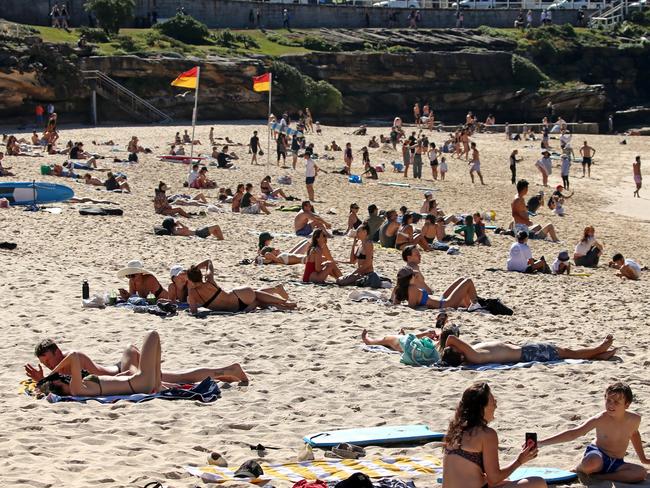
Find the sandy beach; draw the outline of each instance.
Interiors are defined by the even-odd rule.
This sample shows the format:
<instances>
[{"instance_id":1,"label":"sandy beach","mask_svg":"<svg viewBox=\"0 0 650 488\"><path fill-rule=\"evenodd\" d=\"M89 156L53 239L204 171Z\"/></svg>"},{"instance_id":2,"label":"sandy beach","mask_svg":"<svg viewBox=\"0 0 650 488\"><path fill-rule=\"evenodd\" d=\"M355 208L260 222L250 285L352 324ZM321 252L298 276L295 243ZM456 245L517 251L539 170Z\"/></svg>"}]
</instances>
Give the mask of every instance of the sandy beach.
<instances>
[{"instance_id":1,"label":"sandy beach","mask_svg":"<svg viewBox=\"0 0 650 488\"><path fill-rule=\"evenodd\" d=\"M423 423L444 433L463 390L475 381L489 381L499 402L493 426L499 434L502 465L514 460L527 432L537 432L540 438L578 424L602 410L604 389L615 379L629 383L637 398L630 409L644 416L639 431L650 454L650 271L639 282L622 281L606 264L615 252L650 265L650 189L642 188L640 199L633 198L632 162L639 153L645 165L648 157L649 137L627 137L627 145L619 145L624 136L586 136L589 144L597 149L592 178L581 178L580 163L573 163L571 185L576 194L566 203L566 216L559 217L543 206L534 222L554 224L562 242L531 241L532 252L551 261L563 248L572 253L584 226L595 225L597 238L606 248L599 268L590 277L537 275L504 272L512 237L491 234L492 247L464 247L456 257L434 251L423 256L421 268L430 286L440 292L459 276L472 276L480 296L499 297L516 312L512 317L451 312L451 321L461 327L462 339L477 343L479 340L547 341L577 348L598 343L611 332L619 349L614 360L579 365L535 366L527 370L438 372L399 364L399 355L371 354L360 350L360 334L365 327L375 336L434 327L435 313L348 300L349 288L299 285L304 266L254 266L237 263L256 256L257 233L293 234L293 214L272 210L271 216L211 213L184 222L193 228L218 223L225 234L224 242L212 238L160 237L152 232L163 218L153 212L154 188L161 179L171 190L168 193L196 193L181 186L187 174L187 166L159 161L156 156L167 153L175 132L187 126L60 127L63 145L70 138L101 154L100 166L126 172L133 194L112 194L67 179L40 175L40 165L65 161L66 157L6 157L3 163L18 176L0 180L61 182L73 188L77 196L115 201L124 210L124 217L80 216L77 204L54 204L64 210L59 214L0 209L0 240L19 244L15 251L0 250L0 486L139 487L155 479L169 487L203 486L202 481L183 470L184 465L205 465L208 451L220 451L235 468L257 454L247 446L260 443L282 449L268 451L265 462L294 462L305 433L336 428ZM17 394L25 363L36 363L33 350L40 338L53 337L65 350L82 350L101 364L114 364L127 344L140 345L147 330L161 333L163 368L178 370L240 362L252 380L249 386L224 386L222 398L209 405L189 401L120 402L109 406L92 403L51 403ZM84 309L81 306L81 281L89 280L91 294L126 286L115 273L130 260L141 259L165 287L169 283L169 266L179 263L185 266L210 258L215 264L215 280L225 288L283 283L299 309L290 313L260 312L199 320L183 313L168 319L112 308ZM476 134L486 186L471 185L466 162L448 157L447 181L434 183L427 163L421 183L408 179L413 186L432 187L439 204L448 213L495 210L497 224L506 227L514 194L507 158L515 147L523 158L517 175L529 180L531 194L541 189L541 178L534 164L539 156L539 142L507 142L503 134ZM301 199L307 198L301 161L297 170L277 168L273 144L270 166L251 166L246 145L254 129L260 131L263 150L267 152L265 126L255 123L203 123L197 127L198 152L209 152L208 131L214 126L215 137L229 137L242 146L229 146L240 157L235 171L210 167L208 174L220 187L252 182L257 192L262 177L272 175L274 185ZM423 200L422 191L381 185L366 179L363 184L348 184L347 176L319 174L315 185L317 206L334 227L345 230L350 202L357 202L365 219L368 204L396 210L402 205L418 210ZM333 139L341 146L351 141L356 158L353 167L360 174L362 146L390 129L368 128L368 136L351 136L353 127L323 127L323 136L308 136L319 154ZM591 438L542 449L532 465L571 469ZM112 158L128 156L91 143L112 139L124 150L132 134L155 153L141 156L135 165L112 163ZM375 248L375 270L393 279L402 264L399 252ZM380 173L380 182L404 182L403 175L390 171L390 162L402 156L391 149L369 149L373 164L386 163L387 172ZM434 454L442 459L442 450L428 446L398 449L371 447L369 453L395 455ZM352 240L341 236L329 240L334 257L347 262ZM342 152L330 153L336 161L317 162L326 171L344 166ZM287 250L301 239L279 235L274 245ZM438 486L435 479L418 478L418 488ZM278 175L291 174L292 186L275 183ZM559 167L554 166L550 187L561 183ZM441 146L447 134L432 132L429 138ZM7 128L3 132L29 138L31 132ZM201 190L212 203L218 190ZM585 138L574 134L575 152ZM639 462L630 445L630 462ZM612 483L596 483L590 486L611 487Z\"/></svg>"}]
</instances>

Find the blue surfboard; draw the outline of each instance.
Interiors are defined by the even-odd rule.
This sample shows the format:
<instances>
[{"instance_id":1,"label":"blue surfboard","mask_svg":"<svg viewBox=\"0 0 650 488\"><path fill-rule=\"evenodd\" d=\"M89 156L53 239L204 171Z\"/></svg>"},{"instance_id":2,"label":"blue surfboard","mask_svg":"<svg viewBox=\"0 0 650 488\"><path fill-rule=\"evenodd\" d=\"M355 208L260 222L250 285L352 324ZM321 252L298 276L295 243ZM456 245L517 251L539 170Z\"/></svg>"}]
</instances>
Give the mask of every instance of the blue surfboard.
<instances>
[{"instance_id":1,"label":"blue surfboard","mask_svg":"<svg viewBox=\"0 0 650 488\"><path fill-rule=\"evenodd\" d=\"M572 481L578 478L576 473L555 468L535 467L520 467L513 472L508 478L512 481L517 481L525 478L534 477L543 477L548 484L555 484Z\"/></svg>"},{"instance_id":2,"label":"blue surfboard","mask_svg":"<svg viewBox=\"0 0 650 488\"><path fill-rule=\"evenodd\" d=\"M4 182L0 184L0 198L8 198L10 205L26 205L51 203L64 201L73 197L74 193L72 189L64 185L44 182Z\"/></svg>"},{"instance_id":3,"label":"blue surfboard","mask_svg":"<svg viewBox=\"0 0 650 488\"><path fill-rule=\"evenodd\" d=\"M350 443L358 446L400 444L412 442L418 443L422 442L441 441L445 434L431 431L427 425L402 425L400 426L387 426L367 428L358 428L312 433L305 436L302 440L314 447L332 447L342 443Z\"/></svg>"}]
</instances>

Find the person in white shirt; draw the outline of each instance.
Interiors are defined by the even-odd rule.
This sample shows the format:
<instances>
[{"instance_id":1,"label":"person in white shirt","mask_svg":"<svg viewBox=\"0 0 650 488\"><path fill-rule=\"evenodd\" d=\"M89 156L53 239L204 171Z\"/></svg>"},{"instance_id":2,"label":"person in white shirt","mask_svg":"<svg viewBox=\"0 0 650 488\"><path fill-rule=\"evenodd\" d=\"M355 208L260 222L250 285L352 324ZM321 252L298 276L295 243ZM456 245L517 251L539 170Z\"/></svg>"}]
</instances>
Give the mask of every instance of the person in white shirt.
<instances>
[{"instance_id":1,"label":"person in white shirt","mask_svg":"<svg viewBox=\"0 0 650 488\"><path fill-rule=\"evenodd\" d=\"M532 255L532 252L528 245L528 233L525 231L519 231L517 234L517 242L512 244L509 257L507 261L507 270L525 273L534 273L538 271L545 272L550 272L543 256L539 260L535 260Z\"/></svg>"},{"instance_id":2,"label":"person in white shirt","mask_svg":"<svg viewBox=\"0 0 650 488\"><path fill-rule=\"evenodd\" d=\"M550 152L547 150L542 150L542 158L536 162L536 166L541 173L543 182L543 186L548 186L548 178L552 171L552 161L550 157Z\"/></svg>"},{"instance_id":3,"label":"person in white shirt","mask_svg":"<svg viewBox=\"0 0 650 488\"><path fill-rule=\"evenodd\" d=\"M640 277L642 269L647 269L641 267L638 263L631 259L626 259L621 253L617 253L612 257L612 261L611 261L608 266L619 270L617 276L628 279L633 280L638 280Z\"/></svg>"},{"instance_id":4,"label":"person in white shirt","mask_svg":"<svg viewBox=\"0 0 650 488\"><path fill-rule=\"evenodd\" d=\"M192 187L193 183L195 182L199 175L199 165L197 164L193 164L190 172L188 175L187 182L189 187Z\"/></svg>"},{"instance_id":5,"label":"person in white shirt","mask_svg":"<svg viewBox=\"0 0 650 488\"><path fill-rule=\"evenodd\" d=\"M559 253L557 257L554 261L551 266L551 270L553 274L563 274L565 273L569 276L571 268L571 264L569 261L570 257L568 251L564 250Z\"/></svg>"},{"instance_id":6,"label":"person in white shirt","mask_svg":"<svg viewBox=\"0 0 650 488\"><path fill-rule=\"evenodd\" d=\"M305 179L308 196L308 199L313 202L315 200L313 184L314 184L319 168L311 158L309 153L307 151L304 155L305 161Z\"/></svg>"},{"instance_id":7,"label":"person in white shirt","mask_svg":"<svg viewBox=\"0 0 650 488\"><path fill-rule=\"evenodd\" d=\"M561 175L563 183L563 187L568 190L570 185L569 180L571 164L572 164L570 155L566 153L568 148L572 152L569 144L565 148L565 153L561 157Z\"/></svg>"},{"instance_id":8,"label":"person in white shirt","mask_svg":"<svg viewBox=\"0 0 650 488\"><path fill-rule=\"evenodd\" d=\"M570 144L572 136L571 135L567 130L563 130L561 131L560 140L560 145L561 149L565 149L568 143L569 144Z\"/></svg>"},{"instance_id":9,"label":"person in white shirt","mask_svg":"<svg viewBox=\"0 0 650 488\"><path fill-rule=\"evenodd\" d=\"M574 260L576 265L588 267L596 267L603 252L603 246L595 238L595 230L593 226L588 226L584 228L582 240L576 245L574 252Z\"/></svg>"}]
</instances>

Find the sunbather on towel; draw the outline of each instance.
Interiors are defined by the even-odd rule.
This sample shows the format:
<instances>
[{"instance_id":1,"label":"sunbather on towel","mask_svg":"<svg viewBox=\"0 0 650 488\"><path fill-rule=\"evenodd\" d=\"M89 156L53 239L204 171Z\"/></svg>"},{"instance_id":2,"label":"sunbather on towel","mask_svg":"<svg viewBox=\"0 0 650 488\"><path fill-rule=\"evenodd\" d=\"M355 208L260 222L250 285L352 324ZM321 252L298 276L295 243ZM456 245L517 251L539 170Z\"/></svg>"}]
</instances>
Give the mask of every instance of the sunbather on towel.
<instances>
[{"instance_id":1,"label":"sunbather on towel","mask_svg":"<svg viewBox=\"0 0 650 488\"><path fill-rule=\"evenodd\" d=\"M303 240L288 251L282 251L271 246L273 238L273 235L268 232L262 232L259 237L259 243L258 260L261 256L264 264L276 264L291 265L304 264L306 260L306 253L310 246L310 240L306 239Z\"/></svg>"},{"instance_id":2,"label":"sunbather on towel","mask_svg":"<svg viewBox=\"0 0 650 488\"><path fill-rule=\"evenodd\" d=\"M397 283L393 290L392 297L393 303L397 305L406 300L411 308L425 307L430 309L457 308L467 308L469 312L481 307L478 304L478 298L473 281L469 278L459 278L448 287L439 298L432 298L429 291L425 287L421 287L418 283L418 278L416 273L411 267L407 266L399 270L397 277Z\"/></svg>"},{"instance_id":3,"label":"sunbather on towel","mask_svg":"<svg viewBox=\"0 0 650 488\"><path fill-rule=\"evenodd\" d=\"M182 236L196 236L202 238L206 238L210 236L213 236L222 241L224 237L219 225L206 226L193 230L183 224L178 220L171 217L166 217L162 222L162 227L166 229L171 235Z\"/></svg>"},{"instance_id":4,"label":"sunbather on towel","mask_svg":"<svg viewBox=\"0 0 650 488\"><path fill-rule=\"evenodd\" d=\"M179 384L200 382L207 377L226 382L246 382L248 378L239 364L236 363L222 368L202 368L181 372L161 371L161 378L163 382ZM104 376L118 376L131 374L136 372L140 365L141 353L135 345L130 345L124 350L121 360L112 366L104 366L96 364L90 357L80 351L76 352L83 373ZM48 338L39 342L35 349L35 353L40 363L37 368L28 363L25 367L25 371L28 377L37 382L45 378L42 365L52 371L71 353L62 351L52 339ZM70 366L60 369L58 374L71 376Z\"/></svg>"},{"instance_id":5,"label":"sunbather on towel","mask_svg":"<svg viewBox=\"0 0 650 488\"><path fill-rule=\"evenodd\" d=\"M190 311L195 314L200 306L216 311L237 312L251 311L260 308L274 307L284 310L296 309L296 304L289 301L289 297L282 284L271 288L253 290L251 287L242 287L227 291L221 288L214 280L214 269L211 261L207 260L195 266L191 266L187 271L188 285L188 300ZM205 279L202 277L205 270Z\"/></svg>"},{"instance_id":6,"label":"sunbather on towel","mask_svg":"<svg viewBox=\"0 0 650 488\"><path fill-rule=\"evenodd\" d=\"M168 299L167 292L162 286L155 276L149 271L145 269L143 263L137 259L129 262L125 268L119 270L117 274L118 278L129 278L129 287L128 291L124 289L119 289L120 297L126 300L137 293L140 297L145 298L151 293L158 299Z\"/></svg>"},{"instance_id":7,"label":"sunbather on towel","mask_svg":"<svg viewBox=\"0 0 650 488\"><path fill-rule=\"evenodd\" d=\"M393 335L385 336L380 339L373 339L368 336L368 332L365 328L361 333L361 338L364 344L374 346L383 346L397 352L404 352L403 345L408 335L402 328L397 335ZM450 335L458 335L458 330L456 326L444 326L439 336L435 330L430 330L420 333L414 334L418 339L425 338L429 338L437 342L440 352L444 349L447 339ZM444 324L447 320L447 314L443 312L438 315L437 326Z\"/></svg>"},{"instance_id":8,"label":"sunbather on towel","mask_svg":"<svg viewBox=\"0 0 650 488\"><path fill-rule=\"evenodd\" d=\"M471 346L457 337L451 336L447 338L446 345L441 356L442 361L451 366L458 366L462 364L512 363L537 361L542 362L555 361L565 359L609 360L616 352L616 348L611 348L613 341L612 335L608 335L600 345L590 348L571 349L563 347L559 347L549 343L530 343L520 346L499 341L479 343Z\"/></svg>"},{"instance_id":9,"label":"sunbather on towel","mask_svg":"<svg viewBox=\"0 0 650 488\"><path fill-rule=\"evenodd\" d=\"M141 351L139 363L126 374L117 376L96 375L92 374L83 376L79 352L71 352L54 368L51 374L38 382L37 386L40 391L45 394L53 393L59 395L89 396L128 395L140 393L157 393L172 386L164 383L161 371L161 348L159 334L155 331L151 331L145 337ZM245 374L240 367L238 372L227 372L223 369L197 369L186 373L172 374L175 382L186 383L193 383L198 382L215 373L217 377L226 378L225 381L248 381ZM61 371L69 371L70 375L64 375Z\"/></svg>"}]
</instances>

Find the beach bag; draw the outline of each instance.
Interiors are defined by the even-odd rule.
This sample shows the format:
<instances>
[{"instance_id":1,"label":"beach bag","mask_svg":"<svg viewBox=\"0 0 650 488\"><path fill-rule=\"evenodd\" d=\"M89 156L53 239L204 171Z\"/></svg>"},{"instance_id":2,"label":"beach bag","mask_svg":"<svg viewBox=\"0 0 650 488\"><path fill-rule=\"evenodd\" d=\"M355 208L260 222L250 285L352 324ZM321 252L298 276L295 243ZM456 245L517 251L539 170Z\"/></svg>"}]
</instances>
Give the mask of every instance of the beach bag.
<instances>
[{"instance_id":1,"label":"beach bag","mask_svg":"<svg viewBox=\"0 0 650 488\"><path fill-rule=\"evenodd\" d=\"M304 479L303 479L294 484L292 488L328 488L328 486L325 482L320 480L312 481L308 481Z\"/></svg>"},{"instance_id":2,"label":"beach bag","mask_svg":"<svg viewBox=\"0 0 650 488\"><path fill-rule=\"evenodd\" d=\"M408 365L417 366L428 366L436 363L441 360L436 346L432 340L428 337L418 338L413 334L409 333L403 346L403 353L401 357L401 362Z\"/></svg>"},{"instance_id":3,"label":"beach bag","mask_svg":"<svg viewBox=\"0 0 650 488\"><path fill-rule=\"evenodd\" d=\"M509 316L513 315L514 311L502 303L500 299L485 299L478 297L478 301L480 305L494 315L505 315Z\"/></svg>"},{"instance_id":4,"label":"beach bag","mask_svg":"<svg viewBox=\"0 0 650 488\"><path fill-rule=\"evenodd\" d=\"M334 486L334 488L374 488L371 479L367 475L360 472L356 472L349 477L345 480L341 481Z\"/></svg>"},{"instance_id":5,"label":"beach bag","mask_svg":"<svg viewBox=\"0 0 650 488\"><path fill-rule=\"evenodd\" d=\"M376 272L372 272L363 276L363 277L356 281L356 286L363 287L378 288L382 288L382 279Z\"/></svg>"}]
</instances>

